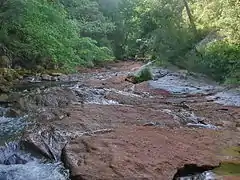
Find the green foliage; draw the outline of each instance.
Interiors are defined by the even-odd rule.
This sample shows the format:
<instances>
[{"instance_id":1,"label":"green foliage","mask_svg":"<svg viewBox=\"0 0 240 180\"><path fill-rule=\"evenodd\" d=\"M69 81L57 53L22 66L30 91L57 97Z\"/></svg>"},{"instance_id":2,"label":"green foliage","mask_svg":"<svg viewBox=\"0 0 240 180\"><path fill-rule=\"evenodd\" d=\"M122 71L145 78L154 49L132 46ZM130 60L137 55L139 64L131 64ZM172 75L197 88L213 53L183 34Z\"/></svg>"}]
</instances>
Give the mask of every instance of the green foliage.
<instances>
[{"instance_id":1,"label":"green foliage","mask_svg":"<svg viewBox=\"0 0 240 180\"><path fill-rule=\"evenodd\" d=\"M195 21L199 29L217 29L232 42L239 43L240 39L240 20L239 16L240 8L240 2L237 0L230 0L226 1L222 0L194 0L192 4L191 5L192 10Z\"/></svg>"},{"instance_id":2,"label":"green foliage","mask_svg":"<svg viewBox=\"0 0 240 180\"><path fill-rule=\"evenodd\" d=\"M70 16L72 18L77 20L80 32L81 35L85 37L90 37L94 39L98 40L103 37L106 37L106 35L114 30L114 24L108 18L103 15L103 12L100 11L100 7L97 1L87 0L60 0L60 2L64 5Z\"/></svg>"},{"instance_id":3,"label":"green foliage","mask_svg":"<svg viewBox=\"0 0 240 180\"><path fill-rule=\"evenodd\" d=\"M182 17L182 13L184 9L184 5L183 1L171 0L137 0L130 2L126 0L123 0L125 7L119 11L126 16L123 16L124 22L124 28L127 32L122 31L122 34L120 33L124 38L124 44L123 48L124 52L127 56L135 55L142 56L153 56L159 59L163 59L173 61L177 61L179 56L181 56L187 52L193 45L196 40L192 31L189 27L189 25L185 23ZM117 26L118 31L122 27Z\"/></svg>"},{"instance_id":4,"label":"green foliage","mask_svg":"<svg viewBox=\"0 0 240 180\"><path fill-rule=\"evenodd\" d=\"M214 78L222 82L229 78L234 78L235 75L237 75L237 72L240 72L240 46L238 46L234 44L229 44L229 43L225 41L220 41L222 42L218 42L214 43L208 47L204 50L202 59L201 63L205 64L207 68L211 70L211 74L210 75ZM240 78L237 80L240 81Z\"/></svg>"},{"instance_id":5,"label":"green foliage","mask_svg":"<svg viewBox=\"0 0 240 180\"><path fill-rule=\"evenodd\" d=\"M136 8L138 0L117 0L113 1L105 0L99 0L101 9L107 17L113 21L115 26L115 29L107 35L107 36L109 40L115 56L118 59L122 59L126 57L130 57L135 55L136 53L136 39L139 38L138 35L138 27L136 23L135 22L135 18L136 20L137 16L134 9ZM108 4L107 6L105 5Z\"/></svg>"},{"instance_id":6,"label":"green foliage","mask_svg":"<svg viewBox=\"0 0 240 180\"><path fill-rule=\"evenodd\" d=\"M212 29L217 30L220 36L224 37L224 40L218 40L212 43L211 43L201 50L202 58L198 59L198 63L206 68L208 74L217 80L228 83L240 84L240 26L240 20L239 16L240 8L240 2L236 0L225 1L221 0L209 0L211 1L203 0L198 1L194 1L191 5L195 19L198 29L202 30L207 29L211 30Z\"/></svg>"},{"instance_id":7,"label":"green foliage","mask_svg":"<svg viewBox=\"0 0 240 180\"><path fill-rule=\"evenodd\" d=\"M77 50L77 54L79 54L83 61L82 65L89 66L93 66L94 64L98 64L105 60L111 60L113 56L111 51L108 48L104 47L99 47L96 45L97 43L98 42L89 38L82 38L79 42L77 46L78 52Z\"/></svg>"},{"instance_id":8,"label":"green foliage","mask_svg":"<svg viewBox=\"0 0 240 180\"><path fill-rule=\"evenodd\" d=\"M0 39L14 54L16 56L24 60L24 64L30 65L30 67L34 66L37 64L45 64L46 66L50 64L57 64L66 67L72 67L81 64L85 64L91 61L92 62L106 58L110 59L110 54L112 53L107 52L105 48L98 47L95 42L87 38L81 38L79 35L79 30L78 23L73 19L68 19L68 15L64 8L61 4L44 0L14 0L10 1L6 1L0 8L1 14L0 13L1 25L0 31L2 35ZM86 56L86 47L89 47L88 51Z\"/></svg>"}]
</instances>

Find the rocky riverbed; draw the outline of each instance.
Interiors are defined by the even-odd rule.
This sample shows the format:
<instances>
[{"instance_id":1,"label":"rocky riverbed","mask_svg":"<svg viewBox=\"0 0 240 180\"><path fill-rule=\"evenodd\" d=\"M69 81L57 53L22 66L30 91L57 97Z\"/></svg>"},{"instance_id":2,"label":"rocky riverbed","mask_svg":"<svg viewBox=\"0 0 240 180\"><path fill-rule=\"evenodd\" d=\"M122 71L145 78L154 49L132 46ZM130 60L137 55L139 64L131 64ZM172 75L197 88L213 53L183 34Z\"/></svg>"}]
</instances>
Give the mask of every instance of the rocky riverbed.
<instances>
[{"instance_id":1,"label":"rocky riverbed","mask_svg":"<svg viewBox=\"0 0 240 180\"><path fill-rule=\"evenodd\" d=\"M81 180L144 179L168 180L181 179L197 179L201 180L216 179L236 180L240 178L240 171L232 173L231 167L228 172L214 172L221 163L230 162L240 168L240 95L238 87L234 89L223 87L201 75L182 71L172 71L154 67L152 71L154 76L153 80L137 84L133 84L125 80L128 74L140 68L143 64L136 62L122 62L110 65L106 67L87 71L81 74L65 75L61 74L45 75L43 79L35 76L23 78L20 83L15 85L12 93L7 94L0 110L1 143L0 154L0 179L39 179L63 180L68 179Z\"/></svg>"}]
</instances>

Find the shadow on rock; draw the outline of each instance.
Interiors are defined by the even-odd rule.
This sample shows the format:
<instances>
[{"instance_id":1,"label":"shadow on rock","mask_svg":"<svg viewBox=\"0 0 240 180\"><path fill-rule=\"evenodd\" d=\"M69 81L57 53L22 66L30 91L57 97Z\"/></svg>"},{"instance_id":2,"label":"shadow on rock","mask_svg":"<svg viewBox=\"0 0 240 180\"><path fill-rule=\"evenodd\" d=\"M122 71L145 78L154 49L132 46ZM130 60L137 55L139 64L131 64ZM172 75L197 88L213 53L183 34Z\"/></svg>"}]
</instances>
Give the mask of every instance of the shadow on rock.
<instances>
[{"instance_id":1,"label":"shadow on rock","mask_svg":"<svg viewBox=\"0 0 240 180\"><path fill-rule=\"evenodd\" d=\"M25 164L30 161L36 161L36 158L32 157L29 153L23 152L20 148L19 144L15 142L11 142L11 143L6 144L6 146L2 147L0 147L0 164L8 165L17 164Z\"/></svg>"},{"instance_id":2,"label":"shadow on rock","mask_svg":"<svg viewBox=\"0 0 240 180\"><path fill-rule=\"evenodd\" d=\"M43 156L48 160L58 162L61 160L62 150L65 146L67 142L67 139L60 135L57 131L57 130L52 127L48 126L46 127L42 126L38 126L31 130L30 130L24 134L20 142L20 143L24 149L26 149L31 152L34 152L35 154L39 154Z\"/></svg>"}]
</instances>

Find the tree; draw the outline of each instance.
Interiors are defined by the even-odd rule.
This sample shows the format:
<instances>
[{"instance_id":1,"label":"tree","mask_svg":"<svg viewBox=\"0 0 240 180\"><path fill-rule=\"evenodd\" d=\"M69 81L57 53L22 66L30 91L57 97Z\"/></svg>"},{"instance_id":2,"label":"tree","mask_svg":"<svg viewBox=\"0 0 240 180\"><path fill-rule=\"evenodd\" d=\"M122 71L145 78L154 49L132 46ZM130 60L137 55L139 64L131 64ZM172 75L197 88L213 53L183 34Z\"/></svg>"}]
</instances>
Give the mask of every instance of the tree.
<instances>
[{"instance_id":1,"label":"tree","mask_svg":"<svg viewBox=\"0 0 240 180\"><path fill-rule=\"evenodd\" d=\"M80 37L78 22L74 19L68 19L69 15L63 6L57 2L51 2L44 0L14 0L10 1L6 1L0 8L0 24L0 31L1 33L0 42L2 42L13 52L15 57L22 59L21 65L27 68L37 67L35 65L43 65L47 68L53 68L53 66L47 67L50 64L54 65L55 64L67 67L71 67L83 64L93 63L99 58L110 59L110 53L103 48L98 47L95 41ZM83 44L87 44L91 47L87 50L93 53L86 58L85 50ZM97 53L100 57L95 57Z\"/></svg>"},{"instance_id":2,"label":"tree","mask_svg":"<svg viewBox=\"0 0 240 180\"><path fill-rule=\"evenodd\" d=\"M240 60L240 20L239 16L240 8L240 2L236 0L222 1L224 0L201 0L199 1L192 1L191 7L193 11L193 15L196 21L196 25L198 29L207 30L211 32L213 31L217 31L217 35L223 40L216 40L208 44L206 48L201 51L203 56L201 60L197 60L197 62L205 66L205 69L209 69L210 71L209 75L222 82L227 81L236 83L240 83Z\"/></svg>"}]
</instances>

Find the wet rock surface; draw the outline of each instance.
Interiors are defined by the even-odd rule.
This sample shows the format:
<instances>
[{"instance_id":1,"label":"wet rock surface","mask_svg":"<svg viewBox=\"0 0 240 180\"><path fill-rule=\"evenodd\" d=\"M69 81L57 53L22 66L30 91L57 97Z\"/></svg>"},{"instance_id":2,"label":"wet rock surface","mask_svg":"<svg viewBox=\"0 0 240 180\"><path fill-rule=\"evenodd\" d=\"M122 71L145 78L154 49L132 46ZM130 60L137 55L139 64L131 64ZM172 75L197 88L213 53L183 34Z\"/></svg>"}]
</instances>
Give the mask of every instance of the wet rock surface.
<instances>
[{"instance_id":1,"label":"wet rock surface","mask_svg":"<svg viewBox=\"0 0 240 180\"><path fill-rule=\"evenodd\" d=\"M113 64L101 69L93 69L81 74L66 75L60 74L52 74L46 78L46 82L23 81L16 89L21 92L16 92L9 95L8 100L11 105L11 114L16 115L16 121L22 118L17 117L27 113L31 122L23 134L19 135L21 148L9 151L10 156L3 155L0 170L0 175L5 178L10 171L14 180L17 173L24 174L26 169L31 168L41 172L29 177L40 177L44 179L51 177L57 179L68 179L68 174L61 164L63 161L65 168L70 170L70 179L154 179L159 180L173 179L178 170L189 164L193 164L199 167L203 166L216 167L227 158L220 153L223 149L233 146L238 146L240 139L240 110L238 104L239 93L231 94L226 97L218 93L225 92L224 88L199 75L193 74L183 71L174 72L162 69L153 69L154 80L135 84L125 80L129 73L140 69L143 64L135 62L126 62ZM211 169L206 169L206 172L194 172L194 178L190 173L186 174L186 178L193 179L207 180L212 174ZM6 137L12 136L18 130L14 129L16 123L5 126L6 111L0 111L1 128L9 127L11 130ZM225 98L225 102L216 103L212 96L217 96ZM12 162L13 166L8 167L3 162L13 156ZM30 157L20 151L34 155L35 161L29 158L25 161L24 157ZM227 160L233 160L233 156L228 156ZM51 77L57 77L57 81ZM222 176L217 178L227 178ZM60 163L59 167L56 163Z\"/></svg>"}]
</instances>

